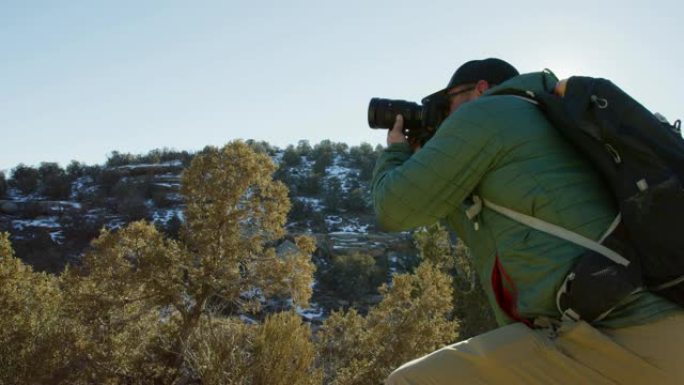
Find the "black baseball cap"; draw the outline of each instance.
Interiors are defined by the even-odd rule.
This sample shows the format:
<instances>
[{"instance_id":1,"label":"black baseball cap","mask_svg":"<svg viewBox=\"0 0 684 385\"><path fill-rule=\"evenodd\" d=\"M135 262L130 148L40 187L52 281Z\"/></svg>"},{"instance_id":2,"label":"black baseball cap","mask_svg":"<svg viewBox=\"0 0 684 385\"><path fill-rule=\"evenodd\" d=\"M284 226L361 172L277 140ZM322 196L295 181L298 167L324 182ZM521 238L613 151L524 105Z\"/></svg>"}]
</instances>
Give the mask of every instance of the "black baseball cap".
<instances>
[{"instance_id":1,"label":"black baseball cap","mask_svg":"<svg viewBox=\"0 0 684 385\"><path fill-rule=\"evenodd\" d=\"M489 58L481 60L475 60L469 61L459 67L453 75L445 88L430 95L425 99L437 96L442 96L446 95L446 91L452 88L460 85L477 83L480 80L485 80L492 85L500 84L507 80L519 75L517 69L507 62L496 58Z\"/></svg>"}]
</instances>

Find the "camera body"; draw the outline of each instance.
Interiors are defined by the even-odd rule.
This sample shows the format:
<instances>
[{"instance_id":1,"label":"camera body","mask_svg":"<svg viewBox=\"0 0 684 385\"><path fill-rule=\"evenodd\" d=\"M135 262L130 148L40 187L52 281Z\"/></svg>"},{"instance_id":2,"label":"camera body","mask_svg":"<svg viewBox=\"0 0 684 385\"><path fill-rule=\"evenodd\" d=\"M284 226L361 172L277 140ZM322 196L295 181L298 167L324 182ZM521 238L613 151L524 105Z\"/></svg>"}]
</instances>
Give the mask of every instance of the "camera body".
<instances>
[{"instance_id":1,"label":"camera body","mask_svg":"<svg viewBox=\"0 0 684 385\"><path fill-rule=\"evenodd\" d=\"M413 102L402 100L378 98L372 98L369 104L368 111L368 122L370 127L376 129L391 129L394 124L396 115L401 114L404 119L403 132L409 140L422 145L430 139L439 125L448 115L448 102L445 98L438 95L432 95L422 99L421 104Z\"/></svg>"}]
</instances>

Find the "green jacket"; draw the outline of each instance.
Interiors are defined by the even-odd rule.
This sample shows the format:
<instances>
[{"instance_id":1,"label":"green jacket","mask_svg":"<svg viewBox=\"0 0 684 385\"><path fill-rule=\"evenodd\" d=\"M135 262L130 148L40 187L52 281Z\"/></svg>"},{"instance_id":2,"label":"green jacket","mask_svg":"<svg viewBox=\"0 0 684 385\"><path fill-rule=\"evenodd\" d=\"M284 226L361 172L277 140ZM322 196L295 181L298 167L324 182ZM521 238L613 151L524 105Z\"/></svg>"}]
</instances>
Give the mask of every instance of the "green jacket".
<instances>
[{"instance_id":1,"label":"green jacket","mask_svg":"<svg viewBox=\"0 0 684 385\"><path fill-rule=\"evenodd\" d=\"M514 322L510 315L528 319L544 316L556 318L560 316L555 304L555 294L572 265L583 251L581 247L524 226L486 208L472 221L465 216L471 194L476 194L495 203L564 227L593 239L599 239L618 213L607 191L593 169L549 123L536 105L515 96L485 96L460 106L443 122L432 139L414 155L407 144L391 144L378 158L372 185L373 202L380 227L389 231L400 231L444 220L469 247L482 284L500 324ZM642 323L677 310L678 306L650 293L641 293L630 297L599 325L610 327L619 327ZM548 73L533 73L518 76L497 87L514 88L539 92L556 84L557 79Z\"/></svg>"}]
</instances>

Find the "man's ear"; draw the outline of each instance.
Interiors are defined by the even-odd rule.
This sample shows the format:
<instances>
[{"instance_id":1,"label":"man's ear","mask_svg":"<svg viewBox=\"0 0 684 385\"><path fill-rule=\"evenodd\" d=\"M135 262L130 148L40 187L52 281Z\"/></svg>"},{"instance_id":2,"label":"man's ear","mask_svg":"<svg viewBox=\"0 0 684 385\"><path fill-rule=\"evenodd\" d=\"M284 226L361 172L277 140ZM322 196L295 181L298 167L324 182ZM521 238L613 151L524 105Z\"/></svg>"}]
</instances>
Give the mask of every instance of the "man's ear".
<instances>
[{"instance_id":1,"label":"man's ear","mask_svg":"<svg viewBox=\"0 0 684 385\"><path fill-rule=\"evenodd\" d=\"M478 95L479 96L480 96L486 91L490 88L490 87L489 83L485 80L480 80L476 83L475 88L475 90Z\"/></svg>"}]
</instances>

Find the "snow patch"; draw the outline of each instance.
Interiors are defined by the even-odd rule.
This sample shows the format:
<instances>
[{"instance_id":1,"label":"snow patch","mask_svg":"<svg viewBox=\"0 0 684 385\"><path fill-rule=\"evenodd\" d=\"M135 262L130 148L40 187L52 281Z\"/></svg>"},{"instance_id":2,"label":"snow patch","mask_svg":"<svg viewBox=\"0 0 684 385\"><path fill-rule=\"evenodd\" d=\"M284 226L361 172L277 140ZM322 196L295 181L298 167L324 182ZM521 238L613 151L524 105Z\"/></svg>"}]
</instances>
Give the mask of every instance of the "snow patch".
<instances>
[{"instance_id":1,"label":"snow patch","mask_svg":"<svg viewBox=\"0 0 684 385\"><path fill-rule=\"evenodd\" d=\"M155 210L152 214L152 222L166 224L176 215L183 223L185 221L184 214L183 210L179 208L173 209L161 209Z\"/></svg>"},{"instance_id":2,"label":"snow patch","mask_svg":"<svg viewBox=\"0 0 684 385\"><path fill-rule=\"evenodd\" d=\"M126 165L114 167L111 169L123 170L127 170L143 168L148 168L153 167L157 168L166 167L182 167L183 165L181 160L174 160L170 161L161 163L146 163L140 164Z\"/></svg>"},{"instance_id":3,"label":"snow patch","mask_svg":"<svg viewBox=\"0 0 684 385\"><path fill-rule=\"evenodd\" d=\"M23 219L13 220L12 223L13 228L19 231L21 231L29 227L35 227L51 229L56 229L62 227L58 222L56 217L42 217L44 218L28 219Z\"/></svg>"},{"instance_id":4,"label":"snow patch","mask_svg":"<svg viewBox=\"0 0 684 385\"><path fill-rule=\"evenodd\" d=\"M53 242L54 242L60 245L63 244L64 240L64 236L61 230L57 231L51 232L49 234Z\"/></svg>"},{"instance_id":5,"label":"snow patch","mask_svg":"<svg viewBox=\"0 0 684 385\"><path fill-rule=\"evenodd\" d=\"M337 216L329 216L325 218L325 220L328 227L331 235L338 234L367 234L370 226L369 224L361 224L357 218L352 218L348 219L344 223L344 218Z\"/></svg>"},{"instance_id":6,"label":"snow patch","mask_svg":"<svg viewBox=\"0 0 684 385\"><path fill-rule=\"evenodd\" d=\"M308 197L295 197L297 200L307 205L316 210L322 210L325 206L321 203L321 199Z\"/></svg>"},{"instance_id":7,"label":"snow patch","mask_svg":"<svg viewBox=\"0 0 684 385\"><path fill-rule=\"evenodd\" d=\"M307 308L301 308L300 306L296 306L296 310L297 314L304 318L308 321L312 321L316 319L320 319L324 314L324 310L315 303L310 303L310 306Z\"/></svg>"},{"instance_id":8,"label":"snow patch","mask_svg":"<svg viewBox=\"0 0 684 385\"><path fill-rule=\"evenodd\" d=\"M239 318L242 321L246 324L255 325L259 322L249 317L244 315L240 315Z\"/></svg>"}]
</instances>

